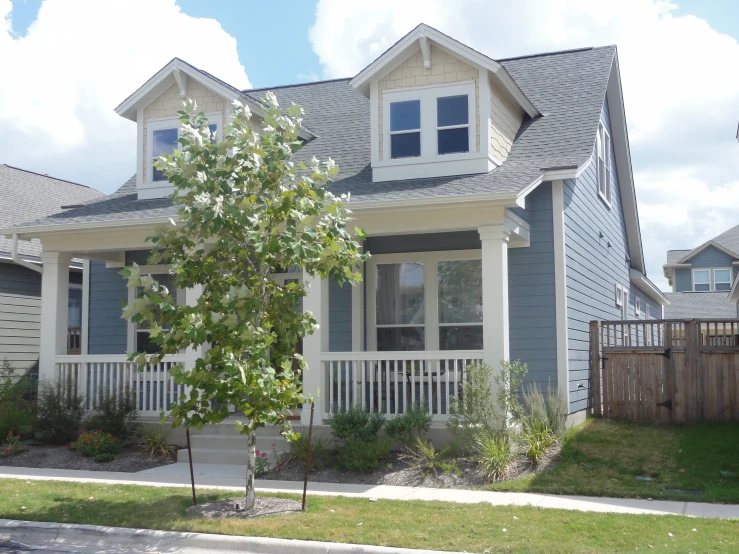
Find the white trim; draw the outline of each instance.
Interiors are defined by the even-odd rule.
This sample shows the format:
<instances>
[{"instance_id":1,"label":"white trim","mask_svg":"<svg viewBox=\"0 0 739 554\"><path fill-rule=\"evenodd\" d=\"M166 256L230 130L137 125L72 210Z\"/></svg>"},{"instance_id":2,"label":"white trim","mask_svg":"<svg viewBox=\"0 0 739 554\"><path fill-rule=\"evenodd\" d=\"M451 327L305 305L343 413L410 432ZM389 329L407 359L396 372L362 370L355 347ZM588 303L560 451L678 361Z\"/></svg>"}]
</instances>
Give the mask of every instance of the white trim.
<instances>
[{"instance_id":1,"label":"white trim","mask_svg":"<svg viewBox=\"0 0 739 554\"><path fill-rule=\"evenodd\" d=\"M379 162L372 168L373 176L373 182L388 182L400 180L434 177L455 176L482 173L487 173L497 167L495 162L487 156L481 156L476 153L466 153L462 154L450 154L423 161L419 158L402 158ZM446 203L445 198L439 196L438 203Z\"/></svg>"},{"instance_id":2,"label":"white trim","mask_svg":"<svg viewBox=\"0 0 739 554\"><path fill-rule=\"evenodd\" d=\"M422 54L424 62L424 68L429 69L432 67L431 63L430 46L427 38L423 33L419 38L419 44Z\"/></svg>"},{"instance_id":3,"label":"white trim","mask_svg":"<svg viewBox=\"0 0 739 554\"><path fill-rule=\"evenodd\" d=\"M599 121L596 142L596 170L597 192L600 199L605 203L609 210L612 208L612 176L611 153L611 137L604 123L605 122ZM602 174L600 163L602 158L603 165Z\"/></svg>"},{"instance_id":4,"label":"white trim","mask_svg":"<svg viewBox=\"0 0 739 554\"><path fill-rule=\"evenodd\" d=\"M89 277L90 273L90 260L88 259L83 260L82 305L82 318L81 323L82 327L81 332L81 354L86 356L89 352L89 317L90 281Z\"/></svg>"},{"instance_id":5,"label":"white trim","mask_svg":"<svg viewBox=\"0 0 739 554\"><path fill-rule=\"evenodd\" d=\"M634 311L635 319L641 319L642 307L642 303L643 305L641 298L635 292L634 295ZM646 311L645 314L646 316Z\"/></svg>"},{"instance_id":6,"label":"white trim","mask_svg":"<svg viewBox=\"0 0 739 554\"><path fill-rule=\"evenodd\" d=\"M691 290L694 292L713 292L713 288L712 273L710 268L693 268L691 272ZM696 290L696 284L695 273L697 272L707 272L709 278L707 283L709 288L707 291L700 291Z\"/></svg>"},{"instance_id":7,"label":"white trim","mask_svg":"<svg viewBox=\"0 0 739 554\"><path fill-rule=\"evenodd\" d=\"M491 95L489 75L487 69L480 69L478 81L479 95L478 103L479 107L479 125L480 147L479 152L487 154L489 158L494 159L494 153L491 152L490 137L492 124L491 119L492 115L491 110ZM500 161L495 159L496 165L501 165Z\"/></svg>"},{"instance_id":8,"label":"white trim","mask_svg":"<svg viewBox=\"0 0 739 554\"><path fill-rule=\"evenodd\" d=\"M552 184L553 247L554 251L556 333L557 349L557 382L559 391L567 395L569 407L569 362L568 339L567 310L566 252L565 242L564 207L564 185L562 180L554 180Z\"/></svg>"},{"instance_id":9,"label":"white trim","mask_svg":"<svg viewBox=\"0 0 739 554\"><path fill-rule=\"evenodd\" d=\"M137 150L136 161L137 165L136 178L137 191L144 183L144 164L142 160L145 156L144 149L144 107L142 106L137 109L136 124L137 122Z\"/></svg>"},{"instance_id":10,"label":"white trim","mask_svg":"<svg viewBox=\"0 0 739 554\"><path fill-rule=\"evenodd\" d=\"M669 301L662 291L643 274L637 270L632 268L630 271L630 279L631 283L638 287L641 291L662 306L670 304Z\"/></svg>"},{"instance_id":11,"label":"white trim","mask_svg":"<svg viewBox=\"0 0 739 554\"><path fill-rule=\"evenodd\" d=\"M378 85L376 81L373 81L370 86L371 90L370 115L371 164L374 165L380 161L379 152L379 122L378 93Z\"/></svg>"},{"instance_id":12,"label":"white trim","mask_svg":"<svg viewBox=\"0 0 739 554\"><path fill-rule=\"evenodd\" d=\"M437 263L441 261L476 260L482 260L482 251L478 249L468 250L415 252L373 255L366 264L367 286L367 300L366 304L367 322L367 351L377 351L377 331L376 290L377 286L376 277L376 265L400 263L424 263L424 324L401 324L385 325L385 327L424 327L424 333L425 349L434 351L439 349L438 294L438 286Z\"/></svg>"},{"instance_id":13,"label":"white trim","mask_svg":"<svg viewBox=\"0 0 739 554\"><path fill-rule=\"evenodd\" d=\"M615 283L615 305L622 308L624 300L624 287L619 283Z\"/></svg>"},{"instance_id":14,"label":"white trim","mask_svg":"<svg viewBox=\"0 0 739 554\"><path fill-rule=\"evenodd\" d=\"M691 273L691 292L724 292L729 293L733 285L734 276L732 266L724 266L714 267L708 267L692 268ZM716 290L716 283L715 272L718 270L722 270L729 271L730 280L728 282L730 286L729 289L723 290ZM709 291L700 291L696 290L695 273L700 271L707 271L709 275ZM722 281L722 283L726 283L728 281Z\"/></svg>"}]
</instances>

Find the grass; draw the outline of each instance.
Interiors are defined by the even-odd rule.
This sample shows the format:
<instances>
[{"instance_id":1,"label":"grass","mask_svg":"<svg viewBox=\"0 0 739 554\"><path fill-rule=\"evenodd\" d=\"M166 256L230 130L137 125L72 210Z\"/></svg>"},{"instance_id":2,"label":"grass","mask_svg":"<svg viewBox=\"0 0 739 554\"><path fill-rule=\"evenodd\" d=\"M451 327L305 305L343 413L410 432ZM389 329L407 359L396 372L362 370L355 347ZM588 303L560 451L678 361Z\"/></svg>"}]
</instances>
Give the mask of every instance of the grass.
<instances>
[{"instance_id":1,"label":"grass","mask_svg":"<svg viewBox=\"0 0 739 554\"><path fill-rule=\"evenodd\" d=\"M187 517L185 511L190 502L189 489L69 483L54 481L26 482L22 480L0 479L0 517L15 519L238 535L261 536L473 552L552 553L604 553L646 550L657 552L736 552L739 547L739 523L735 521L698 519L675 516L659 516L587 513L527 507L505 507L417 501L384 501L370 502L366 499L309 496L307 512L252 520L201 520ZM234 492L199 491L199 502L233 496Z\"/></svg>"},{"instance_id":2,"label":"grass","mask_svg":"<svg viewBox=\"0 0 739 554\"><path fill-rule=\"evenodd\" d=\"M488 485L487 489L494 490L599 496L669 499L724 503L739 503L739 422L709 422L687 427L661 426L599 419L589 421L569 433L564 440L560 463L552 470L522 479ZM701 492L700 496L676 492L666 492L666 489ZM648 477L652 480L641 480L636 477Z\"/></svg>"}]
</instances>

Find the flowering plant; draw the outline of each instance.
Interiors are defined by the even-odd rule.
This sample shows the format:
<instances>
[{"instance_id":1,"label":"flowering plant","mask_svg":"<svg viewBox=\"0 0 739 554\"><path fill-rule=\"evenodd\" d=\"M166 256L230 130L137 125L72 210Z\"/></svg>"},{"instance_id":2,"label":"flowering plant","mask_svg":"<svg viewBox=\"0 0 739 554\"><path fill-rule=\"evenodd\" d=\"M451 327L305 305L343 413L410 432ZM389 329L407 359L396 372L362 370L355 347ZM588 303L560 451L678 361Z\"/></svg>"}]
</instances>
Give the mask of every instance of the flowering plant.
<instances>
[{"instance_id":1,"label":"flowering plant","mask_svg":"<svg viewBox=\"0 0 739 554\"><path fill-rule=\"evenodd\" d=\"M100 430L92 432L85 432L80 435L77 440L69 444L70 448L77 451L83 456L92 457L96 461L100 462L113 460L120 447L120 442L110 434Z\"/></svg>"},{"instance_id":2,"label":"flowering plant","mask_svg":"<svg viewBox=\"0 0 739 554\"><path fill-rule=\"evenodd\" d=\"M268 456L266 452L258 450L256 451L255 477L261 477L267 473L270 469L271 465L267 457Z\"/></svg>"},{"instance_id":3,"label":"flowering plant","mask_svg":"<svg viewBox=\"0 0 739 554\"><path fill-rule=\"evenodd\" d=\"M13 454L17 454L23 450L20 439L20 435L16 435L10 430L4 443L0 449L0 457L7 457Z\"/></svg>"}]
</instances>

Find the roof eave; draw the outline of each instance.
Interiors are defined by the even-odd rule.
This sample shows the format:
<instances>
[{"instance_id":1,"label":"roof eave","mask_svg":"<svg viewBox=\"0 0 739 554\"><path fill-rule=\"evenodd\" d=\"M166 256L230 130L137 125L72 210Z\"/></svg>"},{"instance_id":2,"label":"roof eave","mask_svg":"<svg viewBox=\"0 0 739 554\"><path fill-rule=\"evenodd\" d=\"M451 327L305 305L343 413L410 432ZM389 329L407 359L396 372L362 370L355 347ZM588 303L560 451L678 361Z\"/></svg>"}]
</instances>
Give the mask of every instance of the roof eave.
<instances>
[{"instance_id":1,"label":"roof eave","mask_svg":"<svg viewBox=\"0 0 739 554\"><path fill-rule=\"evenodd\" d=\"M651 298L663 306L671 304L665 294L640 271L630 268L630 281Z\"/></svg>"},{"instance_id":2,"label":"roof eave","mask_svg":"<svg viewBox=\"0 0 739 554\"><path fill-rule=\"evenodd\" d=\"M704 250L709 247L713 247L732 257L736 259L739 258L738 254L724 247L710 239L698 247L692 250L682 257L678 262L686 262L696 255Z\"/></svg>"}]
</instances>

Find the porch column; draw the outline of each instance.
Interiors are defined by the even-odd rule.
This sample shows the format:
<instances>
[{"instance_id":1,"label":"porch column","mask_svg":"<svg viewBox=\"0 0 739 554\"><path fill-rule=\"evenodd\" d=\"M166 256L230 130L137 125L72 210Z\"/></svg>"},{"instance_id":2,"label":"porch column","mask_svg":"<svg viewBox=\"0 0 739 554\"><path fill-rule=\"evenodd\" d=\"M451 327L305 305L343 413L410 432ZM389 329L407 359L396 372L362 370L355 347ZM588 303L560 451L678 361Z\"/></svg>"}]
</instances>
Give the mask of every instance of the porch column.
<instances>
[{"instance_id":1,"label":"porch column","mask_svg":"<svg viewBox=\"0 0 739 554\"><path fill-rule=\"evenodd\" d=\"M52 380L56 377L55 366L55 359L57 355L65 355L67 351L68 310L69 268L71 260L71 254L56 252L42 252L41 257L43 269L41 287L41 316L40 333L39 380Z\"/></svg>"},{"instance_id":2,"label":"porch column","mask_svg":"<svg viewBox=\"0 0 739 554\"><path fill-rule=\"evenodd\" d=\"M195 361L203 355L203 345L195 349L188 347L185 352L184 370L188 370L195 365ZM187 306L196 306L199 299L203 292L203 285L197 285L193 287L185 290L185 302Z\"/></svg>"},{"instance_id":3,"label":"porch column","mask_svg":"<svg viewBox=\"0 0 739 554\"><path fill-rule=\"evenodd\" d=\"M303 311L312 313L319 325L313 334L303 338L303 356L308 367L303 373L303 390L305 395L313 394L316 401L314 419L314 423L320 423L323 413L322 405L325 397L330 392L325 389L321 364L321 353L328 350L328 281L313 277L303 271L303 280L307 293L303 300ZM301 415L301 425L308 426L310 419L310 405L305 403Z\"/></svg>"},{"instance_id":4,"label":"porch column","mask_svg":"<svg viewBox=\"0 0 739 554\"><path fill-rule=\"evenodd\" d=\"M500 360L509 360L509 318L508 295L508 247L509 233L505 231L504 224L478 227L482 245L482 287L483 309L483 360L496 369L500 367Z\"/></svg>"}]
</instances>

